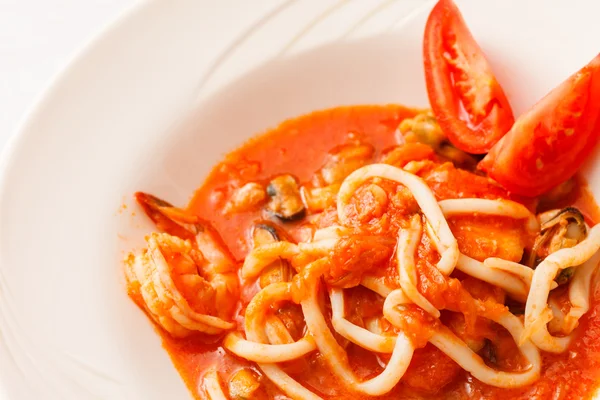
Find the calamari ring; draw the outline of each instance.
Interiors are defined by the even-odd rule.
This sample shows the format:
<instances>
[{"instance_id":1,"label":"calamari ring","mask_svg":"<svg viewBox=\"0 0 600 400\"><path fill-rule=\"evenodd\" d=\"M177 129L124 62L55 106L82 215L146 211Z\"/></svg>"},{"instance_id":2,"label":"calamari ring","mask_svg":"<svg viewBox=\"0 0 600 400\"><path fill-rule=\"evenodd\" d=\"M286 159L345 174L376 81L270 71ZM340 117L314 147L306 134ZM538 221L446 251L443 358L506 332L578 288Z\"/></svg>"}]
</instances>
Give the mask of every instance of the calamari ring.
<instances>
[{"instance_id":1,"label":"calamari ring","mask_svg":"<svg viewBox=\"0 0 600 400\"><path fill-rule=\"evenodd\" d=\"M245 319L245 329L248 340L261 344L267 343L269 339L264 329L264 320L270 305L277 301L287 301L292 300L291 289L291 284L286 282L269 284L253 297L246 310ZM307 389L292 378L287 374L273 362L265 363L258 362L258 366L268 378L286 394L294 399L309 400L321 400L321 398ZM305 353L297 356L302 357Z\"/></svg>"},{"instance_id":2,"label":"calamari ring","mask_svg":"<svg viewBox=\"0 0 600 400\"><path fill-rule=\"evenodd\" d=\"M414 256L416 250L421 240L422 230L422 226L419 215L414 215L411 219L409 228L399 230L396 254L398 266L400 285L404 293L409 297L411 301L436 318L440 318L440 311L431 304L417 289L417 275Z\"/></svg>"},{"instance_id":3,"label":"calamari ring","mask_svg":"<svg viewBox=\"0 0 600 400\"><path fill-rule=\"evenodd\" d=\"M463 214L479 214L509 217L515 219L527 219L527 228L530 232L539 230L539 223L536 217L531 211L521 204L510 200L502 199L493 200L489 199L471 198L462 198L458 199L448 199L439 201L439 205L446 217Z\"/></svg>"},{"instance_id":4,"label":"calamari ring","mask_svg":"<svg viewBox=\"0 0 600 400\"><path fill-rule=\"evenodd\" d=\"M493 386L505 388L513 388L523 386L533 382L539 377L541 369L541 359L538 349L528 340L520 346L520 350L530 364L530 368L522 372L507 372L495 370L487 366L481 357L474 352L459 338L447 328L438 329L428 341L451 358L465 370L469 372L480 381ZM401 327L398 320L399 314L397 307L411 302L401 289L396 289L388 296L384 304L384 315L394 326ZM483 315L506 328L517 343L523 331L523 326L520 320L508 311L499 315Z\"/></svg>"},{"instance_id":5,"label":"calamari ring","mask_svg":"<svg viewBox=\"0 0 600 400\"><path fill-rule=\"evenodd\" d=\"M345 319L345 303L344 294L342 289L332 289L330 292L330 297L332 312L332 324L337 333L348 340L368 350L379 353L392 353L396 342L396 337L380 335L352 323Z\"/></svg>"},{"instance_id":6,"label":"calamari ring","mask_svg":"<svg viewBox=\"0 0 600 400\"><path fill-rule=\"evenodd\" d=\"M400 381L412 359L413 347L408 338L402 333L398 335L391 357L386 367L378 376L363 382L359 381L349 366L345 351L337 342L329 328L318 303L317 295L319 287L319 282L313 286L308 297L301 302L307 326L317 345L320 353L334 374L339 377L344 384L351 389L373 396L378 396L387 393Z\"/></svg>"}]
</instances>

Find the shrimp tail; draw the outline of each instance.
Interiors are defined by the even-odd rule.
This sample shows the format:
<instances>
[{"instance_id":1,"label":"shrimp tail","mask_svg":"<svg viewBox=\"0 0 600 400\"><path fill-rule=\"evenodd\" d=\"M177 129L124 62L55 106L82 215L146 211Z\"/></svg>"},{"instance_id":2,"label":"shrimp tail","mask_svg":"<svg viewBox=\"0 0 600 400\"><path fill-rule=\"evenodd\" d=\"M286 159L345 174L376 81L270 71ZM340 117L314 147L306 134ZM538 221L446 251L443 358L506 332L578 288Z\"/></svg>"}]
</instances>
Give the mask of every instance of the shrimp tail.
<instances>
[{"instance_id":1,"label":"shrimp tail","mask_svg":"<svg viewBox=\"0 0 600 400\"><path fill-rule=\"evenodd\" d=\"M202 222L200 218L183 209L174 206L170 203L150 194L142 192L136 192L134 196L139 205L141 206L145 213L155 224L160 230L175 236L185 239L191 239L204 229Z\"/></svg>"}]
</instances>

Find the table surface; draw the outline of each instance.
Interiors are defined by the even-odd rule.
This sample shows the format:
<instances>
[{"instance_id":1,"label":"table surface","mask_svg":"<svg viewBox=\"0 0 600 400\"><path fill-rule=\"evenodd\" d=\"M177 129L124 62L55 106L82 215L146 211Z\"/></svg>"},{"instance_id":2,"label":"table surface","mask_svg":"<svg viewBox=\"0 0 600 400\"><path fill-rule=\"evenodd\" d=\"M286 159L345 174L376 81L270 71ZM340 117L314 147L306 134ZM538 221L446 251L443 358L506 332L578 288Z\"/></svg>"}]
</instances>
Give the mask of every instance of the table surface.
<instances>
[{"instance_id":1,"label":"table surface","mask_svg":"<svg viewBox=\"0 0 600 400\"><path fill-rule=\"evenodd\" d=\"M0 72L2 76L0 80L0 151L3 149L9 137L14 134L19 124L52 79L86 43L121 13L135 3L137 0L0 0Z\"/></svg>"}]
</instances>

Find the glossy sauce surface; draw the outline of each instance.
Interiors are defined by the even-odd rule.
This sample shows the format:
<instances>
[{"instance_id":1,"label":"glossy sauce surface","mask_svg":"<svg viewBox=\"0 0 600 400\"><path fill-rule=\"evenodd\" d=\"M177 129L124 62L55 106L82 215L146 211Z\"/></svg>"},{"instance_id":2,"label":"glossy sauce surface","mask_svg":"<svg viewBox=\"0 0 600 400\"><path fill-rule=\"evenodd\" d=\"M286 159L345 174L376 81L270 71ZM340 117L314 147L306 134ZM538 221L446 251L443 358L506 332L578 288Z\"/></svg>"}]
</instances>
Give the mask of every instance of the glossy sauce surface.
<instances>
[{"instance_id":1,"label":"glossy sauce surface","mask_svg":"<svg viewBox=\"0 0 600 400\"><path fill-rule=\"evenodd\" d=\"M372 159L377 160L397 143L397 127L402 120L415 114L413 110L393 105L344 107L318 112L285 122L275 129L253 139L226 156L225 160L216 166L197 192L187 209L212 223L236 258L241 262L250 249L249 227L255 222L270 217L261 210L232 214L222 212L227 200L235 189L248 182L265 182L277 174L287 173L296 177L300 183L311 182L331 150L351 140L357 140L372 145L375 150ZM400 398L419 399L436 398L459 399L499 398L524 399L564 399L587 398L600 378L600 288L595 286L591 310L583 317L577 338L568 352L558 355L543 354L543 375L534 385L512 390L500 389L480 383L432 345L417 350L406 375L393 391L379 398ZM198 383L206 367L217 364L224 383L233 371L249 363L226 352L218 343L221 338L194 337L176 340L163 333L164 346L193 394L199 398L203 398L198 389ZM421 175L439 199L461 197L510 197L503 190L482 176L439 165ZM360 395L345 392L315 352L304 359L288 363L284 369L302 384L317 391L322 397L331 399L360 398ZM515 229L515 235L526 241L530 239L520 234L505 218L477 220L461 217L449 219L452 230L461 244L463 252L477 251L478 244L460 240L461 228L465 226L486 228L498 224L505 229ZM367 379L381 372L381 359L351 343L347 348L350 362L357 375ZM599 221L597 208L583 181L579 180L570 197L556 204L545 204L545 208L574 204L582 210L589 222ZM374 309L381 310L382 300L364 287L350 289L351 296L347 296L347 309L365 318ZM519 354L514 343L504 330L493 331L502 345L497 367L512 370L520 368ZM306 240L305 221L284 224L274 221L296 241ZM241 331L244 307L257 290L257 284L243 287L237 320ZM421 267L420 291L428 291L426 267ZM425 265L436 261L426 259L432 254L424 251L417 260ZM270 397L280 397L276 388L264 380ZM391 279L395 273L394 268L382 268L379 273ZM503 256L502 249L486 249L486 255ZM442 321L450 320L454 313L444 311ZM407 157L422 157L415 152ZM532 207L534 203L527 201L525 205ZM421 249L430 245L423 242Z\"/></svg>"}]
</instances>

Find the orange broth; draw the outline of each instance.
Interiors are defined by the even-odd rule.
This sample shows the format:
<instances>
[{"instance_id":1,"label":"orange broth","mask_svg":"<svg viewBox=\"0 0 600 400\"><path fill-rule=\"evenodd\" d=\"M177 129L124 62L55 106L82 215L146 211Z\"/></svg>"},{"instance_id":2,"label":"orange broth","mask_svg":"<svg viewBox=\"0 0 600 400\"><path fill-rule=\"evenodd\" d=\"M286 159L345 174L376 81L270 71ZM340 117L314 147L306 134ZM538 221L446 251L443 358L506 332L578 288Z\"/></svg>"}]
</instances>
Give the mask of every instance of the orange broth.
<instances>
[{"instance_id":1,"label":"orange broth","mask_svg":"<svg viewBox=\"0 0 600 400\"><path fill-rule=\"evenodd\" d=\"M264 181L280 173L291 173L301 182L307 182L322 165L326 156L331 149L346 142L350 133L375 147L375 160L389 148L396 145L396 130L402 119L414 116L417 111L394 105L343 107L317 112L284 122L276 128L247 142L243 146L227 155L224 161L218 164L195 194L188 208L192 212L211 222L236 258L241 261L249 250L249 226L266 216L259 211L225 215L222 208L232 190L249 181ZM509 390L489 386L474 379L440 351L430 345L417 351L403 380L389 393L378 398L443 399L529 399L575 399L588 398L600 379L600 288L596 284L590 311L582 318L577 338L567 353L555 355L542 352L543 366L541 378L530 386ZM194 396L202 399L197 385L205 369L217 363L224 382L237 367L251 364L225 351L219 344L223 337L196 336L184 339L175 339L163 332L164 346ZM313 354L305 359L288 363L283 367L299 382L328 399L363 398L358 394L346 392L317 355ZM382 370L374 354L351 344L347 349L351 365L359 377L368 378ZM567 201L580 208L589 221L599 221L598 210L583 181L578 179L576 189ZM381 307L381 301L356 287L352 304L347 304L349 310ZM439 196L453 187L459 186L468 192L485 191L465 175L464 179L439 187L435 194ZM244 288L237 319L241 331L244 307L256 291L256 287ZM301 223L279 223L295 240L302 236ZM270 397L286 398L273 385L266 382ZM506 354L516 353L514 343L506 348ZM441 382L447 384L438 391L432 390Z\"/></svg>"}]
</instances>

